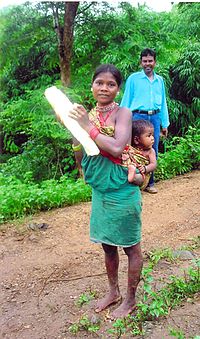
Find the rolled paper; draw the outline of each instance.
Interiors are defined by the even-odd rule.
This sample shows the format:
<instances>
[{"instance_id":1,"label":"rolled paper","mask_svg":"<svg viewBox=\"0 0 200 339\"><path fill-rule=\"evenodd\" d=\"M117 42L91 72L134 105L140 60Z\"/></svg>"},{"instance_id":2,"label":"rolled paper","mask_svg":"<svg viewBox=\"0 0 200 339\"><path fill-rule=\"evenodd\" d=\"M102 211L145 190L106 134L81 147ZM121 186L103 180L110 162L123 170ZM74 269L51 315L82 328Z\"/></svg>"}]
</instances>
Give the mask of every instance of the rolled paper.
<instances>
[{"instance_id":1,"label":"rolled paper","mask_svg":"<svg viewBox=\"0 0 200 339\"><path fill-rule=\"evenodd\" d=\"M45 96L48 101L54 110L56 115L64 125L72 134L82 145L85 150L86 154L90 156L98 155L100 153L99 149L96 144L91 138L87 132L81 127L77 121L72 118L68 116L70 108L71 110L73 106L73 105L64 93L55 86L54 86L47 88L45 91Z\"/></svg>"}]
</instances>

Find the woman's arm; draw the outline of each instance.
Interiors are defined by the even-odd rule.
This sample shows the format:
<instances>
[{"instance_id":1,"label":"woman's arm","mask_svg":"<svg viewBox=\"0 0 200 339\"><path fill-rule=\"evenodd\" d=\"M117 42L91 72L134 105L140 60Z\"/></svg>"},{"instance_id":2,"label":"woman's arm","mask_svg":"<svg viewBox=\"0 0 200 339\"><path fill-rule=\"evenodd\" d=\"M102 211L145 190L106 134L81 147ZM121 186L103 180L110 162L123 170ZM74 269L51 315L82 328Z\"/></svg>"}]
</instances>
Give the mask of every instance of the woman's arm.
<instances>
[{"instance_id":1,"label":"woman's arm","mask_svg":"<svg viewBox=\"0 0 200 339\"><path fill-rule=\"evenodd\" d=\"M116 112L115 127L115 133L114 137L107 136L100 133L95 137L95 142L99 148L111 154L112 156L117 157L122 153L126 144L130 143L132 126L132 112L128 109L123 107L119 107L118 111ZM69 115L72 118L78 121L82 128L84 128L89 134L94 127L94 125L90 122L87 111L85 110L83 106L75 104Z\"/></svg>"}]
</instances>

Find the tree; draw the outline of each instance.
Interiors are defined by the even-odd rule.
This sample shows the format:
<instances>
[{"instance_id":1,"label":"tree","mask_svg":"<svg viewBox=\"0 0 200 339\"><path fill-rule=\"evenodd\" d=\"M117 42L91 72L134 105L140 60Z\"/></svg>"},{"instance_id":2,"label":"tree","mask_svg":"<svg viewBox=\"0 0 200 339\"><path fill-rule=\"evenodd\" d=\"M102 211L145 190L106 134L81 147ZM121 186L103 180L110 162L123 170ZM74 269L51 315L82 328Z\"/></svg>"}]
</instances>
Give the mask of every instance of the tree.
<instances>
[{"instance_id":1,"label":"tree","mask_svg":"<svg viewBox=\"0 0 200 339\"><path fill-rule=\"evenodd\" d=\"M7 100L25 93L27 89L38 88L36 82L39 84L39 79L41 76L41 85L47 85L51 82L53 77L60 72L63 85L69 85L70 81L70 68L72 56L73 41L75 21L79 4L79 2L41 2L35 5L28 2L23 5L9 8L1 13L1 28L0 38L2 53L0 57L0 85L2 89L1 96L2 101L6 102ZM54 27L56 35L53 29L52 20L52 13L53 15Z\"/></svg>"},{"instance_id":2,"label":"tree","mask_svg":"<svg viewBox=\"0 0 200 339\"><path fill-rule=\"evenodd\" d=\"M65 2L65 7L64 22L63 27L59 19L59 3L52 2L52 8L54 21L54 25L58 40L58 46L60 65L61 79L63 86L68 86L70 83L70 67L72 55L73 40L74 30L75 18L78 10L79 2Z\"/></svg>"},{"instance_id":3,"label":"tree","mask_svg":"<svg viewBox=\"0 0 200 339\"><path fill-rule=\"evenodd\" d=\"M60 75L59 61L57 49L57 42L55 33L52 27L52 14L48 9L48 12L38 6L37 8L28 2L20 6L8 7L8 9L0 13L0 43L1 47L0 60L0 100L5 103L11 100L16 100L17 97L23 95L27 91L39 88L43 85L47 86Z\"/></svg>"}]
</instances>

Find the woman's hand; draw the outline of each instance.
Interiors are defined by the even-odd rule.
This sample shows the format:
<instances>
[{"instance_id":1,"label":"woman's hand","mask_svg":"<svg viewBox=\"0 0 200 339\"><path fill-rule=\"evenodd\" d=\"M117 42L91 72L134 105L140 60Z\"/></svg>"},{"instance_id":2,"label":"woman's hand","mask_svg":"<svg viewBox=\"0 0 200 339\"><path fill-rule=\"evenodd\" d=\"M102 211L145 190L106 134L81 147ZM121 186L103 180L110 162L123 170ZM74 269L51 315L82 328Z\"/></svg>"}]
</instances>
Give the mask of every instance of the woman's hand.
<instances>
[{"instance_id":1,"label":"woman's hand","mask_svg":"<svg viewBox=\"0 0 200 339\"><path fill-rule=\"evenodd\" d=\"M86 110L82 105L74 103L73 108L70 110L68 115L79 123L80 126L87 131L90 129L91 124L89 119L88 114Z\"/></svg>"}]
</instances>

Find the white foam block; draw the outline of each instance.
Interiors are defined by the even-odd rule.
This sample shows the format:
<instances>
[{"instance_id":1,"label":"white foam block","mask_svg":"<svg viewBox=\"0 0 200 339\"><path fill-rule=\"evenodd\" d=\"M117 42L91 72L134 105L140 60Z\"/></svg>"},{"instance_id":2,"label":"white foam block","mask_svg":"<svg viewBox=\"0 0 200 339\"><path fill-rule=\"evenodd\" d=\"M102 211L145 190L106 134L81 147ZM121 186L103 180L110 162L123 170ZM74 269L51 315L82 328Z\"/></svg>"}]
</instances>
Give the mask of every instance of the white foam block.
<instances>
[{"instance_id":1,"label":"white foam block","mask_svg":"<svg viewBox=\"0 0 200 339\"><path fill-rule=\"evenodd\" d=\"M48 101L54 110L56 114L61 121L65 126L72 134L82 145L86 151L87 155L93 156L99 154L99 149L95 143L90 137L88 133L81 127L77 121L73 119L68 116L69 111L73 106L72 104L65 94L61 91L55 86L46 89L45 92L45 96Z\"/></svg>"}]
</instances>

